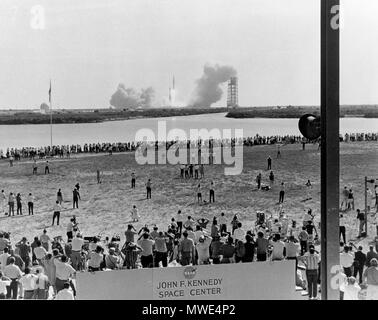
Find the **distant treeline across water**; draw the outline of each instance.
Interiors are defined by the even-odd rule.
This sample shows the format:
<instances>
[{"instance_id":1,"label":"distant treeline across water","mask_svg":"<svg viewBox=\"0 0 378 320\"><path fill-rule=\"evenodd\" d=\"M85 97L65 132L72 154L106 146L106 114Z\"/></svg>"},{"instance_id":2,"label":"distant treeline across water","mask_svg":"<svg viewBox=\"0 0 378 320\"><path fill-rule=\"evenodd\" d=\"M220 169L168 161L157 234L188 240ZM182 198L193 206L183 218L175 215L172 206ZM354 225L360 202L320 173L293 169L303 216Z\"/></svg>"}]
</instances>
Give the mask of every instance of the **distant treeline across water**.
<instances>
[{"instance_id":1,"label":"distant treeline across water","mask_svg":"<svg viewBox=\"0 0 378 320\"><path fill-rule=\"evenodd\" d=\"M320 115L320 106L293 106L281 107L264 107L242 108L236 108L229 111L226 117L233 118L299 118L303 115L309 113L316 115ZM344 105L340 107L340 118L347 117L355 117L374 118L378 118L378 105L362 105L356 106L348 105Z\"/></svg>"}]
</instances>

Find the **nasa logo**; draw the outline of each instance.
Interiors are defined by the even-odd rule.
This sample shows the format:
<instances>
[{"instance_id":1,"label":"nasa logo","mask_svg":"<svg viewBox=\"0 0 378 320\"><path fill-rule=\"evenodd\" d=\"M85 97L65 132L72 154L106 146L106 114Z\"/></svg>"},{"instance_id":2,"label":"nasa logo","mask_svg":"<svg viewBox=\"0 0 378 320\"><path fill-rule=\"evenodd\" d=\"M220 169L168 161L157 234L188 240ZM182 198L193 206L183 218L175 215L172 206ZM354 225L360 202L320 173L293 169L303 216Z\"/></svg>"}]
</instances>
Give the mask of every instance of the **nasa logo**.
<instances>
[{"instance_id":1,"label":"nasa logo","mask_svg":"<svg viewBox=\"0 0 378 320\"><path fill-rule=\"evenodd\" d=\"M184 273L183 273L185 278L188 279L193 279L195 277L196 273L196 268L192 267L193 266L189 266L184 269Z\"/></svg>"}]
</instances>

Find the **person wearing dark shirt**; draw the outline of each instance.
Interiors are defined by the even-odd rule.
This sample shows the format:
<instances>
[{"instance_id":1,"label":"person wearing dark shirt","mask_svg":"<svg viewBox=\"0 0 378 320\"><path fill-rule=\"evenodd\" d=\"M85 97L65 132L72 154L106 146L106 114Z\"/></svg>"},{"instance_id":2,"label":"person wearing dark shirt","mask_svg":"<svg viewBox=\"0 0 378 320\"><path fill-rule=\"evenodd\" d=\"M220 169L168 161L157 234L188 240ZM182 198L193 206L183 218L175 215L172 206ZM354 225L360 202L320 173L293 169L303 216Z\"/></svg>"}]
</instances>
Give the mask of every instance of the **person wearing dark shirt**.
<instances>
[{"instance_id":1,"label":"person wearing dark shirt","mask_svg":"<svg viewBox=\"0 0 378 320\"><path fill-rule=\"evenodd\" d=\"M361 284L363 280L363 271L366 260L367 259L366 254L362 253L363 247L359 245L357 253L356 251L354 257L354 272L353 276L356 278L358 272L359 278L359 284Z\"/></svg>"},{"instance_id":2,"label":"person wearing dark shirt","mask_svg":"<svg viewBox=\"0 0 378 320\"><path fill-rule=\"evenodd\" d=\"M272 164L272 160L270 156L267 158L267 163L268 165L267 170L271 170Z\"/></svg>"},{"instance_id":3,"label":"person wearing dark shirt","mask_svg":"<svg viewBox=\"0 0 378 320\"><path fill-rule=\"evenodd\" d=\"M34 241L31 243L30 248L31 246L32 257L32 261L33 265L37 260L36 257L34 253L34 250L37 246L37 242L39 241L38 237L34 237Z\"/></svg>"},{"instance_id":4,"label":"person wearing dark shirt","mask_svg":"<svg viewBox=\"0 0 378 320\"><path fill-rule=\"evenodd\" d=\"M367 252L366 257L366 266L369 267L370 267L370 263L371 259L375 258L378 259L378 255L374 250L374 248L371 244L369 247L369 252Z\"/></svg>"},{"instance_id":5,"label":"person wearing dark shirt","mask_svg":"<svg viewBox=\"0 0 378 320\"><path fill-rule=\"evenodd\" d=\"M257 261L266 261L267 259L267 252L269 244L269 240L265 238L263 233L262 232L258 232L258 237L256 241L257 251Z\"/></svg>"},{"instance_id":6,"label":"person wearing dark shirt","mask_svg":"<svg viewBox=\"0 0 378 320\"><path fill-rule=\"evenodd\" d=\"M359 232L358 237L361 237L362 235L363 230L365 225L365 214L360 211L360 209L357 209L357 215L356 219L357 218L359 222Z\"/></svg>"},{"instance_id":7,"label":"person wearing dark shirt","mask_svg":"<svg viewBox=\"0 0 378 320\"><path fill-rule=\"evenodd\" d=\"M242 262L253 262L253 261L255 250L256 245L254 241L253 242L253 237L249 234L247 234L246 237L246 242L244 243L245 253L243 259L242 257Z\"/></svg>"},{"instance_id":8,"label":"person wearing dark shirt","mask_svg":"<svg viewBox=\"0 0 378 320\"><path fill-rule=\"evenodd\" d=\"M217 235L213 237L213 240L210 246L211 260L212 258L213 264L220 264L221 246L222 248L223 244L220 240L220 236L218 235Z\"/></svg>"},{"instance_id":9,"label":"person wearing dark shirt","mask_svg":"<svg viewBox=\"0 0 378 320\"><path fill-rule=\"evenodd\" d=\"M78 207L78 200L82 198L80 198L79 189L76 187L73 191L73 208L75 208L75 205L77 209Z\"/></svg>"},{"instance_id":10,"label":"person wearing dark shirt","mask_svg":"<svg viewBox=\"0 0 378 320\"><path fill-rule=\"evenodd\" d=\"M221 253L223 257L221 261L222 265L224 263L231 263L234 257L235 251L235 247L233 244L234 240L232 237L228 237L227 239L227 243L225 244L221 247Z\"/></svg>"},{"instance_id":11,"label":"person wearing dark shirt","mask_svg":"<svg viewBox=\"0 0 378 320\"><path fill-rule=\"evenodd\" d=\"M21 258L24 262L26 267L29 267L30 261L30 255L31 249L29 244L27 241L26 237L21 238L23 239L15 246L19 249L19 253Z\"/></svg>"}]
</instances>

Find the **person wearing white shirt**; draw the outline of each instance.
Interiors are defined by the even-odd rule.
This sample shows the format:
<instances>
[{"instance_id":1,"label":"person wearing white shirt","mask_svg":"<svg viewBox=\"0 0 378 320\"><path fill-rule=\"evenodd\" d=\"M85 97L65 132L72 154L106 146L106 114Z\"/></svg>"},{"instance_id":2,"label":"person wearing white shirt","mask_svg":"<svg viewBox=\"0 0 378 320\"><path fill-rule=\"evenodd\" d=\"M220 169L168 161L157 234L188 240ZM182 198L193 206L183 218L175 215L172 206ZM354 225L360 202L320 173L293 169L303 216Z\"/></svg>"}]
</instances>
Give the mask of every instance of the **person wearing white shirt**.
<instances>
[{"instance_id":1,"label":"person wearing white shirt","mask_svg":"<svg viewBox=\"0 0 378 320\"><path fill-rule=\"evenodd\" d=\"M20 282L22 286L24 294L24 299L28 300L33 298L35 287L36 289L36 284L37 276L34 276L36 275L30 273L30 269L28 268L29 267L25 268L25 274L21 277Z\"/></svg>"},{"instance_id":2,"label":"person wearing white shirt","mask_svg":"<svg viewBox=\"0 0 378 320\"><path fill-rule=\"evenodd\" d=\"M354 256L350 253L349 252L349 247L345 245L344 250L341 254L340 252L340 265L342 266L347 277L351 277L352 275L352 267L354 260Z\"/></svg>"},{"instance_id":3,"label":"person wearing white shirt","mask_svg":"<svg viewBox=\"0 0 378 320\"><path fill-rule=\"evenodd\" d=\"M0 272L0 299L6 299L7 289L10 285L11 281L9 278L4 276L1 270Z\"/></svg>"},{"instance_id":4,"label":"person wearing white shirt","mask_svg":"<svg viewBox=\"0 0 378 320\"><path fill-rule=\"evenodd\" d=\"M16 264L15 266L15 258L13 257L9 257L9 263L4 269L4 276L5 276L11 279L11 283L10 284L8 288L7 286L7 299L10 299L12 296L12 299L16 300L18 295L18 282L21 277L22 277L22 273L20 269Z\"/></svg>"},{"instance_id":5,"label":"person wearing white shirt","mask_svg":"<svg viewBox=\"0 0 378 320\"><path fill-rule=\"evenodd\" d=\"M238 240L243 242L245 241L245 237L246 233L245 232L242 228L242 223L239 222L237 225L238 227L234 230L234 234L233 236L235 240Z\"/></svg>"},{"instance_id":6,"label":"person wearing white shirt","mask_svg":"<svg viewBox=\"0 0 378 320\"><path fill-rule=\"evenodd\" d=\"M358 296L361 289L361 287L356 283L356 279L353 277L351 277L347 279L347 285L345 285L344 290L344 299L342 300L359 300Z\"/></svg>"},{"instance_id":7,"label":"person wearing white shirt","mask_svg":"<svg viewBox=\"0 0 378 320\"><path fill-rule=\"evenodd\" d=\"M72 240L71 244L72 248L71 259L73 268L76 270L78 270L79 264L80 263L82 246L84 245L84 241L81 234L77 234Z\"/></svg>"},{"instance_id":8,"label":"person wearing white shirt","mask_svg":"<svg viewBox=\"0 0 378 320\"><path fill-rule=\"evenodd\" d=\"M275 235L275 240L270 242L270 246L271 244L273 246L272 255L272 261L277 260L283 260L284 258L284 252L285 244L280 239L280 235L278 234Z\"/></svg>"},{"instance_id":9,"label":"person wearing white shirt","mask_svg":"<svg viewBox=\"0 0 378 320\"><path fill-rule=\"evenodd\" d=\"M70 284L66 282L66 283L63 284L63 289L58 292L55 298L55 300L75 300L74 297L73 293L70 289Z\"/></svg>"},{"instance_id":10,"label":"person wearing white shirt","mask_svg":"<svg viewBox=\"0 0 378 320\"><path fill-rule=\"evenodd\" d=\"M29 192L28 198L27 196L28 210L29 215L33 215L34 213L34 197L31 192L30 194Z\"/></svg>"},{"instance_id":11,"label":"person wearing white shirt","mask_svg":"<svg viewBox=\"0 0 378 320\"><path fill-rule=\"evenodd\" d=\"M223 234L221 233L226 233L227 231L227 220L223 212L222 212L218 219L218 221L220 228L220 233Z\"/></svg>"},{"instance_id":12,"label":"person wearing white shirt","mask_svg":"<svg viewBox=\"0 0 378 320\"><path fill-rule=\"evenodd\" d=\"M199 237L198 242L196 245L196 247L198 255L198 264L200 265L207 264L209 263L210 253L209 248L212 241L212 239L211 237L202 235L202 236Z\"/></svg>"},{"instance_id":13,"label":"person wearing white shirt","mask_svg":"<svg viewBox=\"0 0 378 320\"><path fill-rule=\"evenodd\" d=\"M56 291L58 292L63 289L63 284L70 281L71 277L73 278L75 276L76 272L74 268L66 262L68 261L67 256L62 256L60 260L58 259L54 259L54 264L56 268L56 281L55 283L56 287Z\"/></svg>"},{"instance_id":14,"label":"person wearing white shirt","mask_svg":"<svg viewBox=\"0 0 378 320\"><path fill-rule=\"evenodd\" d=\"M35 255L38 262L41 263L41 260L46 256L47 252L45 248L43 247L42 246L41 242L38 240L36 244L37 244L37 247L33 249L34 255Z\"/></svg>"},{"instance_id":15,"label":"person wearing white shirt","mask_svg":"<svg viewBox=\"0 0 378 320\"><path fill-rule=\"evenodd\" d=\"M56 201L56 202L53 208L53 216L52 227L54 224L56 218L57 220L57 225L59 225L60 215L60 213L62 209L61 204L60 206L59 201Z\"/></svg>"},{"instance_id":16,"label":"person wearing white shirt","mask_svg":"<svg viewBox=\"0 0 378 320\"><path fill-rule=\"evenodd\" d=\"M7 265L7 261L10 256L8 247L4 248L4 252L0 255L0 265L1 271L4 271L5 266Z\"/></svg>"},{"instance_id":17,"label":"person wearing white shirt","mask_svg":"<svg viewBox=\"0 0 378 320\"><path fill-rule=\"evenodd\" d=\"M2 190L0 196L0 202L2 213L3 211L5 215L7 214L6 201L6 196L4 190Z\"/></svg>"}]
</instances>

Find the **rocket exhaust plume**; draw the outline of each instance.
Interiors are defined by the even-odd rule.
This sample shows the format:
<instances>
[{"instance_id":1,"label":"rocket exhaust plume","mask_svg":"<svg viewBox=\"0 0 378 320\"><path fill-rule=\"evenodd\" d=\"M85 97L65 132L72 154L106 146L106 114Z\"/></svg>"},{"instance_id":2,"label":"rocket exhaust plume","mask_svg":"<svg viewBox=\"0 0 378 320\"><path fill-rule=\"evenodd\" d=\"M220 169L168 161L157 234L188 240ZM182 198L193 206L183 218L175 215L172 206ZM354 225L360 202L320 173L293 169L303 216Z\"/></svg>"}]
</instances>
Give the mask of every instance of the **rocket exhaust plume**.
<instances>
[{"instance_id":1,"label":"rocket exhaust plume","mask_svg":"<svg viewBox=\"0 0 378 320\"><path fill-rule=\"evenodd\" d=\"M119 84L117 89L111 97L110 102L111 105L117 108L135 108L140 106L146 108L152 106L154 99L155 93L154 88L150 87L143 89L139 92L132 88L126 88L124 84Z\"/></svg>"},{"instance_id":2,"label":"rocket exhaust plume","mask_svg":"<svg viewBox=\"0 0 378 320\"><path fill-rule=\"evenodd\" d=\"M231 77L236 76L237 72L233 67L229 66L221 66L217 64L213 66L207 64L204 66L203 75L196 82L196 87L194 91L193 95L189 104L193 107L209 107L221 99L223 92L220 86L223 83L228 81Z\"/></svg>"}]
</instances>

